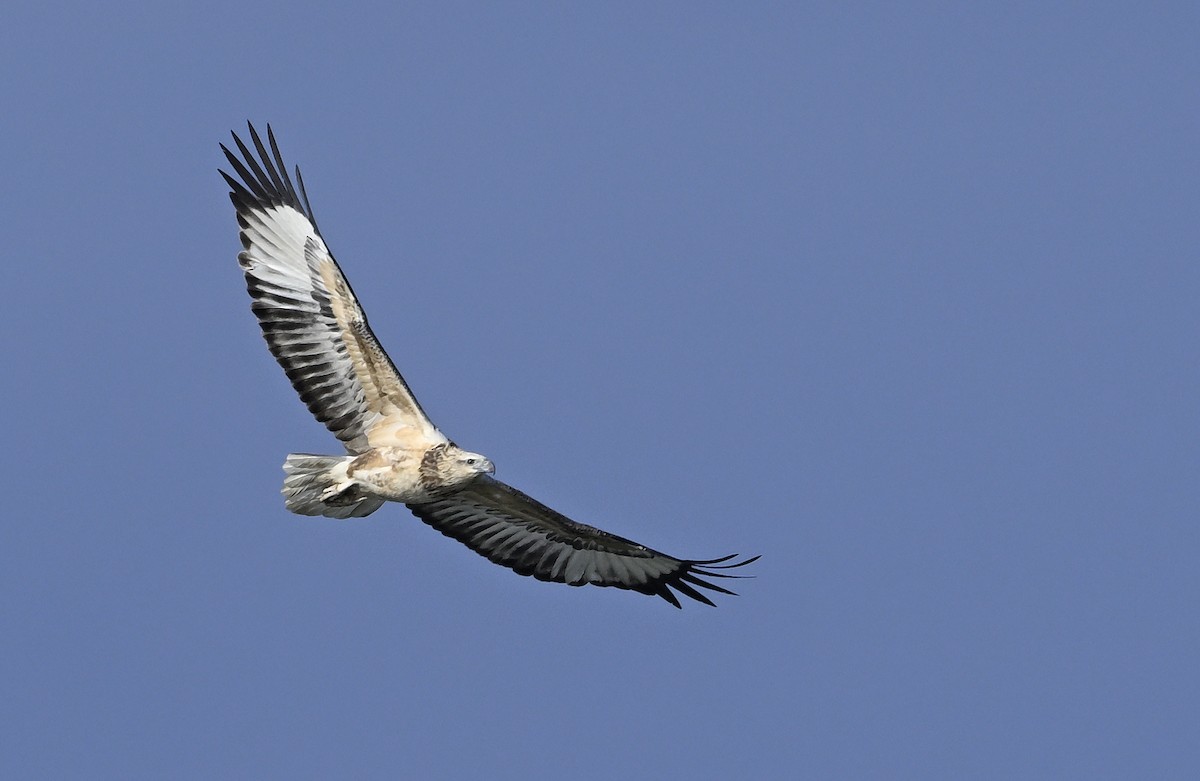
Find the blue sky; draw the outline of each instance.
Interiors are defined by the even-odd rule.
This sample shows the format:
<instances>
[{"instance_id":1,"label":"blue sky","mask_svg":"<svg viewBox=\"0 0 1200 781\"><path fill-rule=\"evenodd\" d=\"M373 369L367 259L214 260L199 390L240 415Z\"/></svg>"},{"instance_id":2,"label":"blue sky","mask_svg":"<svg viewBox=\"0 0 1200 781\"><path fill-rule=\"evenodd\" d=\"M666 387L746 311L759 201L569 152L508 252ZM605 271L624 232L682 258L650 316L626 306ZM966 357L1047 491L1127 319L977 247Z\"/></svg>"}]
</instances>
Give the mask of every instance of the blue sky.
<instances>
[{"instance_id":1,"label":"blue sky","mask_svg":"<svg viewBox=\"0 0 1200 781\"><path fill-rule=\"evenodd\" d=\"M1194 4L633 4L393 4L336 9L319 3L212 3L185 8L77 4L9 9L0 42L8 309L3 333L6 489L0 548L0 776L16 778L1150 778L1197 778L1200 405L1198 22ZM287 160L301 165L317 217L384 343L436 423L463 446L491 456L501 478L570 515L684 558L763 553L739 597L681 611L637 594L542 584L497 568L391 505L362 522L291 517L277 494L288 451L336 452L336 441L305 412L259 337L235 260L238 244L217 145L248 120L273 124Z\"/></svg>"}]
</instances>

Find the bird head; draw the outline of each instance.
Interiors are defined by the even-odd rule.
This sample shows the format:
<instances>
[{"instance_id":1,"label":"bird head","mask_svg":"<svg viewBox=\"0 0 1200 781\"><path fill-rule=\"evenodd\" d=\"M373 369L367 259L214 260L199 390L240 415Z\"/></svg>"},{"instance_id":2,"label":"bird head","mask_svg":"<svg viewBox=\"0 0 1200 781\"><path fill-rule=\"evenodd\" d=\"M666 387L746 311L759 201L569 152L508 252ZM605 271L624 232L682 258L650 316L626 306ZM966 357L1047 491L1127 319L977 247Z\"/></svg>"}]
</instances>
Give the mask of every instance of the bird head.
<instances>
[{"instance_id":1,"label":"bird head","mask_svg":"<svg viewBox=\"0 0 1200 781\"><path fill-rule=\"evenodd\" d=\"M455 445L450 445L443 450L438 465L439 476L445 484L456 484L466 482L481 474L493 474L495 470L494 465L491 460L480 454L463 450Z\"/></svg>"}]
</instances>

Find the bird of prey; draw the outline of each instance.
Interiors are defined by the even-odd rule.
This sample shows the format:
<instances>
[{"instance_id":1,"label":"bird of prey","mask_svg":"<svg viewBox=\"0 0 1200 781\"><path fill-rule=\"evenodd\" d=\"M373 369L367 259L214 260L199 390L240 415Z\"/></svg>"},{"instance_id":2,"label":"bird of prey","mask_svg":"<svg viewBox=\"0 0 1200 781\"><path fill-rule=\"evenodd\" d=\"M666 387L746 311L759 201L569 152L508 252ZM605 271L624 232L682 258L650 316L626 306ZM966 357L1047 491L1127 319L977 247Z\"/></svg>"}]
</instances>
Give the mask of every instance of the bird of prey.
<instances>
[{"instance_id":1,"label":"bird of prey","mask_svg":"<svg viewBox=\"0 0 1200 781\"><path fill-rule=\"evenodd\" d=\"M622 588L659 597L680 608L676 592L711 606L713 602L699 589L734 594L710 579L739 577L726 571L753 562L758 556L738 562L735 555L709 560L679 559L568 518L493 477L495 469L490 459L456 446L431 422L370 328L361 306L319 232L298 167L293 185L269 125L266 144L250 124L251 150L235 133L232 137L240 156L220 145L236 177L221 170L237 213L242 250L238 256L259 325L270 350L313 415L342 442L347 455L290 454L285 460L283 492L286 507L294 513L343 519L370 515L386 501L403 502L419 519L495 563L543 581Z\"/></svg>"}]
</instances>

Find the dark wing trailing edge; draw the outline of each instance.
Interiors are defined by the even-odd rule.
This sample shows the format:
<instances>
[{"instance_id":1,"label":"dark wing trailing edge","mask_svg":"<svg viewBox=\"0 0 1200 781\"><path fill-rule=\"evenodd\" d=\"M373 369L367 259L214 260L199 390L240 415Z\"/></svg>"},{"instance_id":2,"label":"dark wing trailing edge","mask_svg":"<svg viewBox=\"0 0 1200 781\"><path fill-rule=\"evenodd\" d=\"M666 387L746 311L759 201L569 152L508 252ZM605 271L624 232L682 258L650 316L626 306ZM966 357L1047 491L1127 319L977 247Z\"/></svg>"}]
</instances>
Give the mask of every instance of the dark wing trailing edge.
<instances>
[{"instance_id":1,"label":"dark wing trailing edge","mask_svg":"<svg viewBox=\"0 0 1200 781\"><path fill-rule=\"evenodd\" d=\"M506 484L483 475L459 491L432 503L407 505L417 517L445 535L459 541L495 563L541 580L578 586L588 584L626 589L660 597L677 607L682 607L674 591L711 606L715 604L696 587L733 596L733 592L704 579L745 577L718 571L738 568L758 560L757 556L732 564L733 555L711 560L680 560L615 535L572 520Z\"/></svg>"},{"instance_id":2,"label":"dark wing trailing edge","mask_svg":"<svg viewBox=\"0 0 1200 781\"><path fill-rule=\"evenodd\" d=\"M236 208L243 250L239 256L256 316L269 347L309 410L353 452L363 452L372 446L395 444L395 438L411 432L430 442L445 441L424 413L372 332L352 289L319 234L298 167L295 174L299 189L291 182L272 131L268 125L269 150L253 126L248 126L253 151L234 133L233 138L240 156L220 145L239 179L220 171L231 189L230 197Z\"/></svg>"}]
</instances>

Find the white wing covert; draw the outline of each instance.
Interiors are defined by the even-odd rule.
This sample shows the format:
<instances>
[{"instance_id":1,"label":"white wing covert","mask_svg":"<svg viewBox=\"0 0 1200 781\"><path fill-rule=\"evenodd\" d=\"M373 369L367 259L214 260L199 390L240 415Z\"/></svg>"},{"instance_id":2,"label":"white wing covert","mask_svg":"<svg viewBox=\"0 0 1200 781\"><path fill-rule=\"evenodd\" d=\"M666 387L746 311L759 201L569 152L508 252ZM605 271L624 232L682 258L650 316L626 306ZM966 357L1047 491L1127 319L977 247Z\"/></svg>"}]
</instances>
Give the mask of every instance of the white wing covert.
<instances>
[{"instance_id":1,"label":"white wing covert","mask_svg":"<svg viewBox=\"0 0 1200 781\"><path fill-rule=\"evenodd\" d=\"M294 169L299 190L291 182L269 125L270 155L252 124L248 129L258 157L234 133L233 138L241 157L220 145L240 181L222 170L237 212L243 251L239 254L254 312L270 349L310 411L355 454L376 446L420 442L435 444L447 441L430 421L374 335L348 282L321 237L298 168Z\"/></svg>"}]
</instances>

